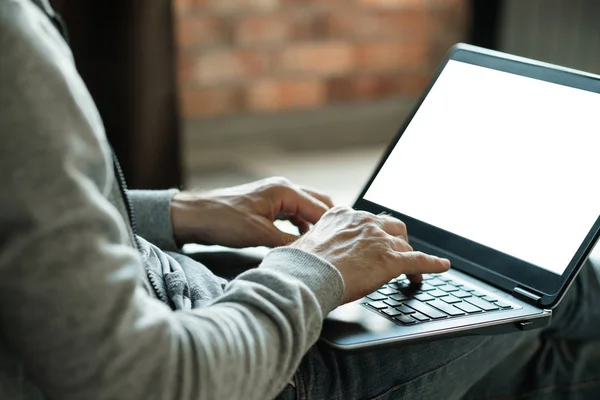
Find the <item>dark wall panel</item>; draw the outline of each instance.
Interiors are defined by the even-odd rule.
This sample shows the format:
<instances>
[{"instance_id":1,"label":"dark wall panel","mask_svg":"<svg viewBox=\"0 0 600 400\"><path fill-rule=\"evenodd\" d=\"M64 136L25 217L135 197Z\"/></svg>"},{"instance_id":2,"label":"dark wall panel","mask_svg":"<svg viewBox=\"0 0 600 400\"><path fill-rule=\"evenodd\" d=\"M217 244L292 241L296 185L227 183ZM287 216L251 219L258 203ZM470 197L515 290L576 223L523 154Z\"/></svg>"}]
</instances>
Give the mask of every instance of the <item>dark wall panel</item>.
<instances>
[{"instance_id":1,"label":"dark wall panel","mask_svg":"<svg viewBox=\"0 0 600 400\"><path fill-rule=\"evenodd\" d=\"M181 172L179 144L179 128L175 72L175 47L173 37L173 18L170 0L53 0L52 5L63 17L68 27L72 47L78 68L86 83L99 109L105 125L108 137L120 160L130 188L162 188L179 186L181 182Z\"/></svg>"}]
</instances>

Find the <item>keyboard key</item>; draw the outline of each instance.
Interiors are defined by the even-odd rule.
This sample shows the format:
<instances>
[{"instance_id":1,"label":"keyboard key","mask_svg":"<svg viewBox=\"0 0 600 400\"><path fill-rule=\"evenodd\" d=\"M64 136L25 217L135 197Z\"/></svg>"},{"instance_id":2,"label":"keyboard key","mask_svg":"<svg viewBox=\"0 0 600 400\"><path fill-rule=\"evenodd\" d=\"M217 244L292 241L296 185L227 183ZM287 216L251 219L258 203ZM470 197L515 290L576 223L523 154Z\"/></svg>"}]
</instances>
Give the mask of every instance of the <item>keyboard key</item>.
<instances>
[{"instance_id":1,"label":"keyboard key","mask_svg":"<svg viewBox=\"0 0 600 400\"><path fill-rule=\"evenodd\" d=\"M398 290L394 288L388 287L380 289L377 291L382 294L387 296L398 293Z\"/></svg>"},{"instance_id":2,"label":"keyboard key","mask_svg":"<svg viewBox=\"0 0 600 400\"><path fill-rule=\"evenodd\" d=\"M461 303L461 300L457 298L452 295L447 296L449 297L442 297L441 300L449 304Z\"/></svg>"},{"instance_id":3,"label":"keyboard key","mask_svg":"<svg viewBox=\"0 0 600 400\"><path fill-rule=\"evenodd\" d=\"M419 285L407 284L402 284L397 286L397 288L400 292L406 296L412 296L422 291Z\"/></svg>"},{"instance_id":4,"label":"keyboard key","mask_svg":"<svg viewBox=\"0 0 600 400\"><path fill-rule=\"evenodd\" d=\"M456 307L470 314L481 312L481 309L480 309L470 304L463 301L461 302L453 305Z\"/></svg>"},{"instance_id":5,"label":"keyboard key","mask_svg":"<svg viewBox=\"0 0 600 400\"><path fill-rule=\"evenodd\" d=\"M382 301L371 301L373 302L369 302L368 305L376 309L384 309L388 307L388 305Z\"/></svg>"},{"instance_id":6,"label":"keyboard key","mask_svg":"<svg viewBox=\"0 0 600 400\"><path fill-rule=\"evenodd\" d=\"M513 307L509 304L500 300L496 300L495 304L499 307L503 309L508 309Z\"/></svg>"},{"instance_id":7,"label":"keyboard key","mask_svg":"<svg viewBox=\"0 0 600 400\"><path fill-rule=\"evenodd\" d=\"M471 298L465 299L465 300L474 305L484 310L485 311L491 311L499 309L499 306L495 305L494 303L490 303L477 297L473 297Z\"/></svg>"},{"instance_id":8,"label":"keyboard key","mask_svg":"<svg viewBox=\"0 0 600 400\"><path fill-rule=\"evenodd\" d=\"M419 290L423 291L423 292L435 290L436 288L433 286L427 283L422 283L419 288Z\"/></svg>"},{"instance_id":9,"label":"keyboard key","mask_svg":"<svg viewBox=\"0 0 600 400\"><path fill-rule=\"evenodd\" d=\"M421 322L428 321L430 320L430 318L418 312L413 314L410 316Z\"/></svg>"},{"instance_id":10,"label":"keyboard key","mask_svg":"<svg viewBox=\"0 0 600 400\"><path fill-rule=\"evenodd\" d=\"M408 299L409 298L405 295L401 293L399 293L397 294L391 295L390 298L397 301L400 301Z\"/></svg>"},{"instance_id":11,"label":"keyboard key","mask_svg":"<svg viewBox=\"0 0 600 400\"><path fill-rule=\"evenodd\" d=\"M397 310L401 311L404 314L412 314L416 311L406 306L402 305L403 306L397 307Z\"/></svg>"},{"instance_id":12,"label":"keyboard key","mask_svg":"<svg viewBox=\"0 0 600 400\"><path fill-rule=\"evenodd\" d=\"M405 282L397 281L399 282L389 283L389 285L390 287L398 290L403 291L411 289L413 290L417 290L414 286L410 285L410 282Z\"/></svg>"},{"instance_id":13,"label":"keyboard key","mask_svg":"<svg viewBox=\"0 0 600 400\"><path fill-rule=\"evenodd\" d=\"M436 290L428 292L429 295L437 298L440 297L448 296L449 294L443 291L436 289Z\"/></svg>"},{"instance_id":14,"label":"keyboard key","mask_svg":"<svg viewBox=\"0 0 600 400\"><path fill-rule=\"evenodd\" d=\"M387 299L383 301L389 305L394 307L399 306L403 303L393 299Z\"/></svg>"},{"instance_id":15,"label":"keyboard key","mask_svg":"<svg viewBox=\"0 0 600 400\"><path fill-rule=\"evenodd\" d=\"M474 291L471 292L472 295L477 297L481 297L485 296L485 294L474 290Z\"/></svg>"},{"instance_id":16,"label":"keyboard key","mask_svg":"<svg viewBox=\"0 0 600 400\"><path fill-rule=\"evenodd\" d=\"M471 287L464 285L461 287L461 291L462 290L466 292L471 292L475 291L475 289Z\"/></svg>"},{"instance_id":17,"label":"keyboard key","mask_svg":"<svg viewBox=\"0 0 600 400\"><path fill-rule=\"evenodd\" d=\"M374 292L366 296L368 298L371 300L377 301L379 300L383 300L387 298L388 297L378 292Z\"/></svg>"},{"instance_id":18,"label":"keyboard key","mask_svg":"<svg viewBox=\"0 0 600 400\"><path fill-rule=\"evenodd\" d=\"M458 309L452 305L446 303L438 299L428 302L428 304L444 312L449 315L454 316L465 315L464 311Z\"/></svg>"},{"instance_id":19,"label":"keyboard key","mask_svg":"<svg viewBox=\"0 0 600 400\"><path fill-rule=\"evenodd\" d=\"M441 274L437 275L437 278L445 282L447 281L451 281L453 279L447 274Z\"/></svg>"},{"instance_id":20,"label":"keyboard key","mask_svg":"<svg viewBox=\"0 0 600 400\"><path fill-rule=\"evenodd\" d=\"M401 315L401 312L392 307L388 307L388 308L382 310L382 312L391 317L395 317L396 316Z\"/></svg>"},{"instance_id":21,"label":"keyboard key","mask_svg":"<svg viewBox=\"0 0 600 400\"><path fill-rule=\"evenodd\" d=\"M447 315L441 312L434 308L427 305L416 300L407 300L404 304L429 317L433 319L438 319L445 318Z\"/></svg>"},{"instance_id":22,"label":"keyboard key","mask_svg":"<svg viewBox=\"0 0 600 400\"><path fill-rule=\"evenodd\" d=\"M411 317L406 315L401 315L396 317L393 319L397 320L406 325L408 325L416 323L417 321Z\"/></svg>"},{"instance_id":23,"label":"keyboard key","mask_svg":"<svg viewBox=\"0 0 600 400\"><path fill-rule=\"evenodd\" d=\"M437 278L433 278L433 279L426 281L429 285L436 286L442 286L446 284L445 282Z\"/></svg>"},{"instance_id":24,"label":"keyboard key","mask_svg":"<svg viewBox=\"0 0 600 400\"><path fill-rule=\"evenodd\" d=\"M462 291L464 290L459 290L458 292L454 292L453 295L458 298L462 299L465 298L473 296L468 292Z\"/></svg>"},{"instance_id":25,"label":"keyboard key","mask_svg":"<svg viewBox=\"0 0 600 400\"><path fill-rule=\"evenodd\" d=\"M485 300L489 302L494 302L498 300L498 299L492 296L486 295L485 296L481 297Z\"/></svg>"},{"instance_id":26,"label":"keyboard key","mask_svg":"<svg viewBox=\"0 0 600 400\"><path fill-rule=\"evenodd\" d=\"M454 292L459 290L458 288L448 284L443 286L438 287L438 289L439 289L446 292Z\"/></svg>"},{"instance_id":27,"label":"keyboard key","mask_svg":"<svg viewBox=\"0 0 600 400\"><path fill-rule=\"evenodd\" d=\"M429 301L434 299L435 298L431 296L427 293L424 293L416 295L413 297L421 301Z\"/></svg>"}]
</instances>

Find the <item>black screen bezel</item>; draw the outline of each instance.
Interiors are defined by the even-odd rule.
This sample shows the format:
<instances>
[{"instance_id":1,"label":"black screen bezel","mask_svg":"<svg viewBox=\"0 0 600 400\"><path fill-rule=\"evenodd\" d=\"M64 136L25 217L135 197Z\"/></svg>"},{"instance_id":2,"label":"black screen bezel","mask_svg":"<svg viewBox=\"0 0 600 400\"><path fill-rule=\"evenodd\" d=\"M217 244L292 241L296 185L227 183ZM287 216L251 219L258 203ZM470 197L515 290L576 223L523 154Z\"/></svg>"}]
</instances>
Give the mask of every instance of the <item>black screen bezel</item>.
<instances>
[{"instance_id":1,"label":"black screen bezel","mask_svg":"<svg viewBox=\"0 0 600 400\"><path fill-rule=\"evenodd\" d=\"M539 304L545 307L552 307L557 304L583 264L600 234L600 215L562 275L558 275L503 253L397 212L368 201L363 198L370 186L410 123L449 60L454 60L588 91L600 94L600 81L598 77L530 60L459 44L452 49L434 76L431 83L401 128L358 198L354 208L375 213L387 212L406 222L410 236L455 256L457 259L469 261L464 263L455 263L455 267L473 275L490 279L497 285L511 291L517 285L537 293L540 297ZM555 246L560 246L560 234L557 234L557 243L549 243L549 251Z\"/></svg>"}]
</instances>

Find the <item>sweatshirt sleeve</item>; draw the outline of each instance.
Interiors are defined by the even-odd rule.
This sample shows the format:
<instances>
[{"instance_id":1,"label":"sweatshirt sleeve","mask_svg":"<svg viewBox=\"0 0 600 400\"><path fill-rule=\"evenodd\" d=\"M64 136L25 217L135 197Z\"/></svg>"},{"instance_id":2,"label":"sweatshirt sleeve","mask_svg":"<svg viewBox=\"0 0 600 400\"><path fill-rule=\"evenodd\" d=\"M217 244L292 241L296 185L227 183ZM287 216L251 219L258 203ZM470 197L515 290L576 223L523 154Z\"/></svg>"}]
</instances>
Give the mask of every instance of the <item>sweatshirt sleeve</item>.
<instances>
[{"instance_id":1,"label":"sweatshirt sleeve","mask_svg":"<svg viewBox=\"0 0 600 400\"><path fill-rule=\"evenodd\" d=\"M176 243L174 237L170 211L171 200L178 190L172 189L170 190L128 190L128 195L134 209L137 231L138 234L161 249L167 251L175 251L180 248Z\"/></svg>"},{"instance_id":2,"label":"sweatshirt sleeve","mask_svg":"<svg viewBox=\"0 0 600 400\"><path fill-rule=\"evenodd\" d=\"M26 0L0 0L0 176L4 186L0 194L0 344L21 360L28 380L40 388L48 398L67 400L92 399L130 400L173 399L267 399L275 397L291 378L305 353L318 338L324 316L342 300L343 280L334 267L315 256L291 248L272 251L259 268L242 274L227 286L224 294L205 309L177 312L149 297L140 284L143 268L139 255L127 245L126 227L118 212L106 199L114 179L100 119L90 97L73 66L70 51L45 17Z\"/></svg>"}]
</instances>

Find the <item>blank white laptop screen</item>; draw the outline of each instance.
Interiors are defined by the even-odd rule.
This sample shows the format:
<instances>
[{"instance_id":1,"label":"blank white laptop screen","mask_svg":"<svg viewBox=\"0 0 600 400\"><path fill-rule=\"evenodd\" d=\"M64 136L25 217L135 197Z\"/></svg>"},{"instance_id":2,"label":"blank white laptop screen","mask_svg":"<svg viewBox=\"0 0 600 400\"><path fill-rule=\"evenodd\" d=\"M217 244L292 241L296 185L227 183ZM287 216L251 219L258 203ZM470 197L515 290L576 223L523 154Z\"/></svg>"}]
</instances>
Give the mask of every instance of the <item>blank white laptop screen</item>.
<instances>
[{"instance_id":1,"label":"blank white laptop screen","mask_svg":"<svg viewBox=\"0 0 600 400\"><path fill-rule=\"evenodd\" d=\"M600 98L599 94L456 61L450 60L365 195L365 199L512 256L557 274L562 274L600 214Z\"/></svg>"}]
</instances>

